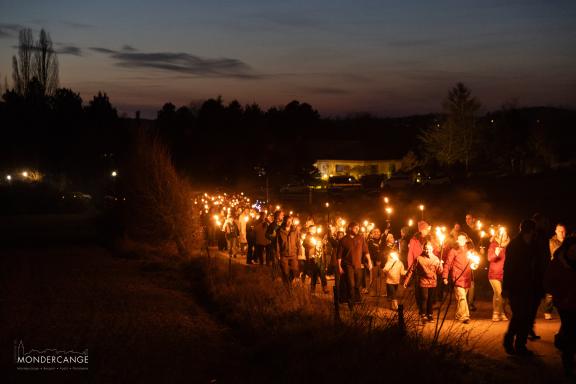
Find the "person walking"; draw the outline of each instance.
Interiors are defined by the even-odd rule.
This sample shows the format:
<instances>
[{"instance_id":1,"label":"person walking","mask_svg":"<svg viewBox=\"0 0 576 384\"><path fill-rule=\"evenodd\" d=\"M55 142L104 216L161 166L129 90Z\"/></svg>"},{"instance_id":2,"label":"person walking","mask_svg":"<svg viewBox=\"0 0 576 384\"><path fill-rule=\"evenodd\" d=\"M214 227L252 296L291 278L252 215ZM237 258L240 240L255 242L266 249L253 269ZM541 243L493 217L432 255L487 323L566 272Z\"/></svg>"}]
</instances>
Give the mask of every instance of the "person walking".
<instances>
[{"instance_id":1,"label":"person walking","mask_svg":"<svg viewBox=\"0 0 576 384\"><path fill-rule=\"evenodd\" d=\"M558 223L555 229L555 233L549 241L549 248L550 250L551 262L554 258L554 253L562 244L566 236L566 228L564 224ZM553 297L550 293L546 293L544 307L544 316L545 320L552 320L552 314L554 307L553 301Z\"/></svg>"},{"instance_id":2,"label":"person walking","mask_svg":"<svg viewBox=\"0 0 576 384\"><path fill-rule=\"evenodd\" d=\"M443 281L445 285L449 285L449 276L453 286L457 304L455 319L464 323L468 324L470 320L470 314L467 299L467 295L472 283L472 276L471 261L468 252L473 252L473 246L466 234L460 233L457 238L457 244L455 248L452 248L448 254L446 262L443 269Z\"/></svg>"},{"instance_id":3,"label":"person walking","mask_svg":"<svg viewBox=\"0 0 576 384\"><path fill-rule=\"evenodd\" d=\"M387 299L390 305L391 309L395 311L398 310L398 306L397 293L400 282L402 276L405 276L407 272L404 265L397 252L389 252L388 257L383 269L383 273L385 276Z\"/></svg>"},{"instance_id":4,"label":"person walking","mask_svg":"<svg viewBox=\"0 0 576 384\"><path fill-rule=\"evenodd\" d=\"M499 232L492 238L488 249L487 256L489 263L488 279L493 291L493 310L492 321L496 322L508 320L504 310L504 304L502 296L502 283L504 271L504 265L506 257L506 248L510 242L510 239L506 232Z\"/></svg>"},{"instance_id":5,"label":"person walking","mask_svg":"<svg viewBox=\"0 0 576 384\"><path fill-rule=\"evenodd\" d=\"M523 220L520 225L520 232L508 245L504 266L503 283L503 296L509 300L512 313L512 317L509 323L508 329L504 337L504 348L507 353L522 356L532 356L533 352L526 348L527 339L533 323L532 315L535 304L540 302L542 282L540 278L542 265L539 260L540 254L536 240L536 223L532 220Z\"/></svg>"},{"instance_id":6,"label":"person walking","mask_svg":"<svg viewBox=\"0 0 576 384\"><path fill-rule=\"evenodd\" d=\"M292 217L286 216L283 220L282 224L277 234L277 244L280 260L280 266L284 282L288 284L293 282L294 278L298 277L299 272L298 263L298 258L300 254L300 241L298 231L294 228Z\"/></svg>"},{"instance_id":7,"label":"person walking","mask_svg":"<svg viewBox=\"0 0 576 384\"><path fill-rule=\"evenodd\" d=\"M362 265L364 260L367 260L368 268L372 269L372 263L366 242L364 236L360 235L360 225L352 221L348 226L346 236L341 239L337 250L338 270L342 276L346 283L349 307L353 309L354 304L361 301L360 291L362 276Z\"/></svg>"},{"instance_id":8,"label":"person walking","mask_svg":"<svg viewBox=\"0 0 576 384\"><path fill-rule=\"evenodd\" d=\"M425 251L415 260L416 266L410 269L407 275L404 284L405 288L414 274L416 276L415 289L420 290L418 305L419 313L422 323L433 322L434 320L432 312L434 299L434 291L437 285L437 275L442 272L442 262L434 253L434 247L430 241L425 246Z\"/></svg>"},{"instance_id":9,"label":"person walking","mask_svg":"<svg viewBox=\"0 0 576 384\"><path fill-rule=\"evenodd\" d=\"M559 313L561 322L560 330L555 337L555 346L562 352L562 362L565 373L568 377L574 379L575 375L574 368L574 360L576 352L576 292L574 286L576 279L576 238L570 237L563 241L562 245L555 251L553 260L550 263L545 274L544 284L547 292L551 292L554 303Z\"/></svg>"},{"instance_id":10,"label":"person walking","mask_svg":"<svg viewBox=\"0 0 576 384\"><path fill-rule=\"evenodd\" d=\"M323 265L322 260L322 242L321 238L316 237L316 226L310 226L307 231L306 236L303 242L305 257L304 269L303 273L311 278L311 282L310 289L311 293L315 293L316 285L320 278L322 288L324 293L328 293L326 276L321 269Z\"/></svg>"},{"instance_id":11,"label":"person walking","mask_svg":"<svg viewBox=\"0 0 576 384\"><path fill-rule=\"evenodd\" d=\"M224 225L224 230L229 256L235 258L238 252L239 252L238 247L239 230L238 227L237 220L230 216L227 219Z\"/></svg>"},{"instance_id":12,"label":"person walking","mask_svg":"<svg viewBox=\"0 0 576 384\"><path fill-rule=\"evenodd\" d=\"M268 215L263 211L259 213L259 217L254 227L254 243L255 241L254 260L257 261L261 265L265 264L267 265L271 265L272 261L270 257L270 253L269 246L271 242L266 236L267 230L273 219L272 215Z\"/></svg>"}]
</instances>

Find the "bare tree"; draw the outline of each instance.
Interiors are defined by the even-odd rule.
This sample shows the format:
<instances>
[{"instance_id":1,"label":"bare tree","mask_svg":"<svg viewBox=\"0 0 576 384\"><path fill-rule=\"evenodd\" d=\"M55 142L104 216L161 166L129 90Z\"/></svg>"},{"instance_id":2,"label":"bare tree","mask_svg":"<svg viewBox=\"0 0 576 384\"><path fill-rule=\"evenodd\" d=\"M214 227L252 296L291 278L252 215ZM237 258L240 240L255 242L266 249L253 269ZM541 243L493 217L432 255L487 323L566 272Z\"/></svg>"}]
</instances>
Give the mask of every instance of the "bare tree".
<instances>
[{"instance_id":1,"label":"bare tree","mask_svg":"<svg viewBox=\"0 0 576 384\"><path fill-rule=\"evenodd\" d=\"M35 45L33 65L33 76L37 78L42 86L45 94L48 95L52 95L58 87L59 79L59 68L56 53L53 48L53 44L49 34L43 29L40 32L39 38Z\"/></svg>"},{"instance_id":2,"label":"bare tree","mask_svg":"<svg viewBox=\"0 0 576 384\"><path fill-rule=\"evenodd\" d=\"M18 55L13 57L13 78L15 91L20 94L24 95L28 93L30 84L34 78L38 81L43 93L47 95L52 95L58 86L59 80L59 69L57 57L50 35L43 29L40 32L38 41L34 42L34 37L31 29L26 28L19 31Z\"/></svg>"},{"instance_id":3,"label":"bare tree","mask_svg":"<svg viewBox=\"0 0 576 384\"><path fill-rule=\"evenodd\" d=\"M31 29L26 28L19 31L18 57L13 56L13 78L15 91L20 94L26 94L28 87L33 75L32 64L33 66L33 55L34 49L33 34Z\"/></svg>"}]
</instances>

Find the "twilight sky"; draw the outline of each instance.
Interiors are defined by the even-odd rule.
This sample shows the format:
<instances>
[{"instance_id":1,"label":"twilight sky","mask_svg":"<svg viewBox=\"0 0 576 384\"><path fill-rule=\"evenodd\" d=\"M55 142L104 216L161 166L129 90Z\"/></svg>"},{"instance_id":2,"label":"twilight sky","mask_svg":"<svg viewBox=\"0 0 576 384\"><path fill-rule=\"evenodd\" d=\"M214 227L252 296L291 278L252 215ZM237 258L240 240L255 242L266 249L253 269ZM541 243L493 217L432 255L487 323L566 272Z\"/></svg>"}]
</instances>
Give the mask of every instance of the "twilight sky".
<instances>
[{"instance_id":1,"label":"twilight sky","mask_svg":"<svg viewBox=\"0 0 576 384\"><path fill-rule=\"evenodd\" d=\"M43 28L49 31L59 53L61 86L73 88L87 101L100 90L107 92L112 102L120 111L131 114L137 109L150 118L168 100L179 106L221 95L226 102L237 99L243 104L256 102L265 107L285 104L294 99L309 102L324 115L343 115L353 112L370 112L380 116L394 116L438 111L449 88L459 81L466 83L487 109L494 109L515 98L520 106L546 105L576 108L576 0L451 0L447 1L409 0L306 0L220 0L198 1L170 0L159 1L139 0L0 0L0 77L11 79L11 58L16 52L17 32L20 27L30 27L36 32Z\"/></svg>"}]
</instances>

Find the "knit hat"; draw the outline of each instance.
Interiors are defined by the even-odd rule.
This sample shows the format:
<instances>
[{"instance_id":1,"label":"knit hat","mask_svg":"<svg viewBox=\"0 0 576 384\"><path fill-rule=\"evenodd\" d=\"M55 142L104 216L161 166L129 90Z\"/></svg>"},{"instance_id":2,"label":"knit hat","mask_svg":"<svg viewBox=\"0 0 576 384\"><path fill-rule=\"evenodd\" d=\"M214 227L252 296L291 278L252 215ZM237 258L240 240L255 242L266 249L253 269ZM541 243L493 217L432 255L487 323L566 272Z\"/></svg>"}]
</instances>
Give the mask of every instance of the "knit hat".
<instances>
[{"instance_id":1,"label":"knit hat","mask_svg":"<svg viewBox=\"0 0 576 384\"><path fill-rule=\"evenodd\" d=\"M419 221L417 225L418 225L418 231L420 231L420 232L424 230L429 229L430 226L426 221L422 220L423 221Z\"/></svg>"}]
</instances>

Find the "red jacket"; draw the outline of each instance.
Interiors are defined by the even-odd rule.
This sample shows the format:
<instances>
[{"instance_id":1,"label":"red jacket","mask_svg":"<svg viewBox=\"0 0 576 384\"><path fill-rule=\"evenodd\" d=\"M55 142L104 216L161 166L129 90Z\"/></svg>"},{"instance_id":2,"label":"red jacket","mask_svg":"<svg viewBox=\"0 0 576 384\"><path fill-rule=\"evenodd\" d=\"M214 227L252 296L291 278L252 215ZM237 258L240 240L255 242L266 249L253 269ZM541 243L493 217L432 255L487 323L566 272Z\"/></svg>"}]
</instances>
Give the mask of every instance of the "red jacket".
<instances>
[{"instance_id":1,"label":"red jacket","mask_svg":"<svg viewBox=\"0 0 576 384\"><path fill-rule=\"evenodd\" d=\"M446 263L443 270L443 278L447 279L450 274L455 285L456 286L464 288L470 288L472 280L472 271L470 267L470 262L467 256L467 249L463 247L456 249L451 249L448 255Z\"/></svg>"},{"instance_id":2,"label":"red jacket","mask_svg":"<svg viewBox=\"0 0 576 384\"><path fill-rule=\"evenodd\" d=\"M418 257L423 253L425 244L426 244L427 240L426 238L422 236L420 231L413 236L408 245L407 269L410 270L412 266L413 262L415 262Z\"/></svg>"},{"instance_id":3,"label":"red jacket","mask_svg":"<svg viewBox=\"0 0 576 384\"><path fill-rule=\"evenodd\" d=\"M422 255L417 258L417 263L416 268L411 268L406 279L407 283L416 269L417 278L418 278L417 285L423 288L433 288L437 286L437 274L442 272L442 264L439 258L434 255L430 257L426 255Z\"/></svg>"},{"instance_id":4,"label":"red jacket","mask_svg":"<svg viewBox=\"0 0 576 384\"><path fill-rule=\"evenodd\" d=\"M496 255L496 249L498 246L497 242L494 241L490 243L487 256L489 263L488 280L497 280L502 281L504 273L504 266L506 255L506 248L501 248L499 255Z\"/></svg>"}]
</instances>

